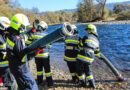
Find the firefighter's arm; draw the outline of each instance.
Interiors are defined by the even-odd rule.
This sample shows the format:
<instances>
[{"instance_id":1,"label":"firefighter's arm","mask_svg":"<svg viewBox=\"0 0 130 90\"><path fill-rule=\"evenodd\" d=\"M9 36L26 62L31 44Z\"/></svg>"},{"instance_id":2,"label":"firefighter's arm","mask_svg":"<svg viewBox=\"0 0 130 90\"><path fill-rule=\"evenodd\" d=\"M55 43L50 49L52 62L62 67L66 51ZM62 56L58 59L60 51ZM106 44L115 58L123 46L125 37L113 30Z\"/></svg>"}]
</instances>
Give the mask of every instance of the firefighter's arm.
<instances>
[{"instance_id":1,"label":"firefighter's arm","mask_svg":"<svg viewBox=\"0 0 130 90\"><path fill-rule=\"evenodd\" d=\"M26 52L25 47L25 43L20 37L15 40L15 44L13 50L14 54L15 52L16 57L18 57L20 61L21 60L23 60L21 59L25 56Z\"/></svg>"},{"instance_id":2,"label":"firefighter's arm","mask_svg":"<svg viewBox=\"0 0 130 90\"><path fill-rule=\"evenodd\" d=\"M6 43L1 35L0 36L0 51L6 51Z\"/></svg>"}]
</instances>

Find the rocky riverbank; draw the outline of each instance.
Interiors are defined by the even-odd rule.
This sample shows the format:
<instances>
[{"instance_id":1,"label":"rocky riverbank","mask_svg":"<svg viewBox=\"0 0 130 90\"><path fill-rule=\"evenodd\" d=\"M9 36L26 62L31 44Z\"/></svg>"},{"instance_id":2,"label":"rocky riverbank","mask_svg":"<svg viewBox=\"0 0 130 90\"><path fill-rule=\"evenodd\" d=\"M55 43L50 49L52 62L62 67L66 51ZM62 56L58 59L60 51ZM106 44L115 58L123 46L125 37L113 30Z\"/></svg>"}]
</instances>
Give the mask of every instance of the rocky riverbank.
<instances>
[{"instance_id":1,"label":"rocky riverbank","mask_svg":"<svg viewBox=\"0 0 130 90\"><path fill-rule=\"evenodd\" d=\"M92 67L93 71L94 77L96 81L96 89L93 89L96 90L130 90L130 81L120 82L118 82L116 78L109 68L100 60L95 60L95 62L93 64L93 69ZM56 67L54 63L51 63L51 68L53 75L54 83L54 87L52 88L47 88L47 86L43 84L43 86L41 86L40 85L39 90L48 90L46 89L51 90L93 90L92 88L87 88L87 87L85 88L81 87L80 88L78 84L72 84L71 81L71 77L68 71L66 71L67 69L66 67L66 70L65 70L61 68L61 69ZM35 79L36 77L36 69L34 61L30 61L30 66L32 75L33 75ZM130 75L124 74L126 73L120 72L124 75L123 76L130 78ZM60 62L64 62L63 60ZM45 76L44 79L45 81ZM59 64L60 66L60 63Z\"/></svg>"},{"instance_id":2,"label":"rocky riverbank","mask_svg":"<svg viewBox=\"0 0 130 90\"><path fill-rule=\"evenodd\" d=\"M100 21L94 22L82 23L77 23L80 24L91 24L89 23L94 24L130 24L130 20L123 20L119 21L115 20L109 20L105 21Z\"/></svg>"}]
</instances>

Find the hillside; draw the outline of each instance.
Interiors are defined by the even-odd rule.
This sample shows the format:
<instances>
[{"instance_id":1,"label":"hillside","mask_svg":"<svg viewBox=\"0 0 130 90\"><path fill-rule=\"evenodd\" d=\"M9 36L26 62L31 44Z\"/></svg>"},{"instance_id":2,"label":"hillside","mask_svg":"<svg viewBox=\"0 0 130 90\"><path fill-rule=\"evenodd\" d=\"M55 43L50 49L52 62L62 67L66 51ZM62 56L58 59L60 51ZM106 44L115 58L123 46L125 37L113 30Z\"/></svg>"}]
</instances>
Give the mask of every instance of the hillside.
<instances>
[{"instance_id":1,"label":"hillside","mask_svg":"<svg viewBox=\"0 0 130 90\"><path fill-rule=\"evenodd\" d=\"M130 1L120 2L117 1L116 3L108 3L106 4L106 8L111 9L113 9L114 5L117 4L122 3L120 4L125 4L130 3Z\"/></svg>"}]
</instances>

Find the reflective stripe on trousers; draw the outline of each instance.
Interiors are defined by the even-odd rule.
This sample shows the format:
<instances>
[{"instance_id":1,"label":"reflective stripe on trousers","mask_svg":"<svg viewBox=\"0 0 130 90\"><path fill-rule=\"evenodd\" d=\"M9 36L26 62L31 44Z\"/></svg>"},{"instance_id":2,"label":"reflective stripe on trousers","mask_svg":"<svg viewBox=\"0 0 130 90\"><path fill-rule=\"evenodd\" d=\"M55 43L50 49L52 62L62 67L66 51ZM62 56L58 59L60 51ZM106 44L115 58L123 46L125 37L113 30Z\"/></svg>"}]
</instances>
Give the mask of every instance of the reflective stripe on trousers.
<instances>
[{"instance_id":1,"label":"reflective stripe on trousers","mask_svg":"<svg viewBox=\"0 0 130 90\"><path fill-rule=\"evenodd\" d=\"M86 76L87 81L88 80L92 80L93 79L93 75L88 75L90 76Z\"/></svg>"},{"instance_id":2,"label":"reflective stripe on trousers","mask_svg":"<svg viewBox=\"0 0 130 90\"><path fill-rule=\"evenodd\" d=\"M85 79L85 75L84 74L80 76L78 76L79 80L84 80Z\"/></svg>"},{"instance_id":3,"label":"reflective stripe on trousers","mask_svg":"<svg viewBox=\"0 0 130 90\"><path fill-rule=\"evenodd\" d=\"M45 73L46 77L48 77L52 76L52 72L47 72L49 73Z\"/></svg>"},{"instance_id":4,"label":"reflective stripe on trousers","mask_svg":"<svg viewBox=\"0 0 130 90\"><path fill-rule=\"evenodd\" d=\"M71 73L70 72L71 76L76 76L78 74L76 73Z\"/></svg>"},{"instance_id":5,"label":"reflective stripe on trousers","mask_svg":"<svg viewBox=\"0 0 130 90\"><path fill-rule=\"evenodd\" d=\"M43 75L43 71L37 71L37 76L42 76Z\"/></svg>"}]
</instances>

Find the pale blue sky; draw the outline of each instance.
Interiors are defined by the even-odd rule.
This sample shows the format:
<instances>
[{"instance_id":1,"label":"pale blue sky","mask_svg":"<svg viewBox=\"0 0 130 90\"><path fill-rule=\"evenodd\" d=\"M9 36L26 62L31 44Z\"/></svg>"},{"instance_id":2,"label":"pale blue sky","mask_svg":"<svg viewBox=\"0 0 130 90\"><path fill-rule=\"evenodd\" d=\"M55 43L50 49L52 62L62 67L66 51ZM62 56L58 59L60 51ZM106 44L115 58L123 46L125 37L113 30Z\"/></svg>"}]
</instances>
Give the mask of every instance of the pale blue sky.
<instances>
[{"instance_id":1,"label":"pale blue sky","mask_svg":"<svg viewBox=\"0 0 130 90\"><path fill-rule=\"evenodd\" d=\"M31 9L33 7L37 7L38 8L40 12L45 11L54 11L66 9L73 9L77 8L77 5L80 0L18 0L18 1L24 9L25 8ZM115 2L128 1L130 0L107 0L107 3ZM12 0L14 1L16 0Z\"/></svg>"}]
</instances>

